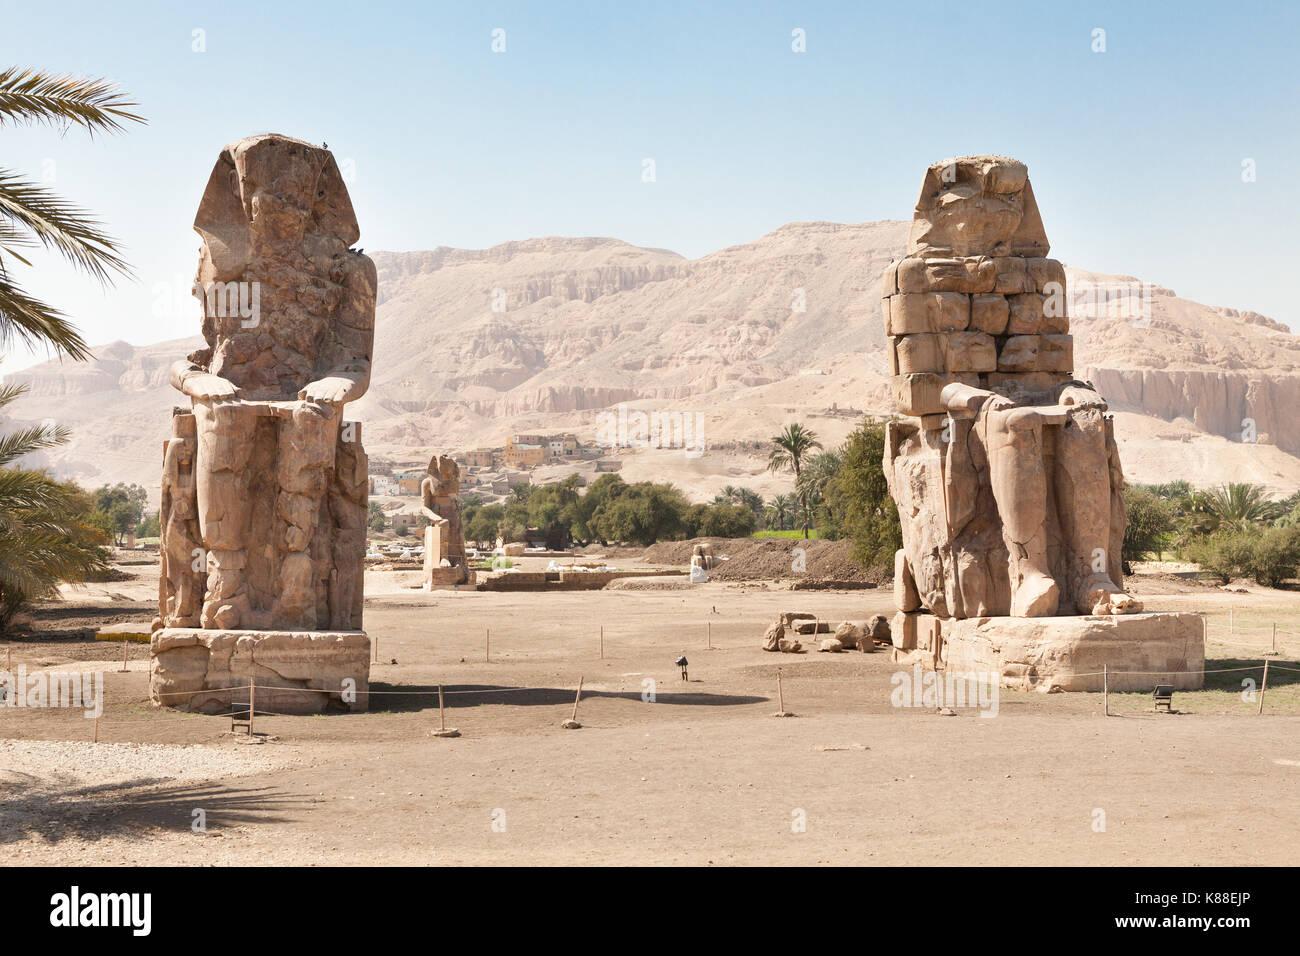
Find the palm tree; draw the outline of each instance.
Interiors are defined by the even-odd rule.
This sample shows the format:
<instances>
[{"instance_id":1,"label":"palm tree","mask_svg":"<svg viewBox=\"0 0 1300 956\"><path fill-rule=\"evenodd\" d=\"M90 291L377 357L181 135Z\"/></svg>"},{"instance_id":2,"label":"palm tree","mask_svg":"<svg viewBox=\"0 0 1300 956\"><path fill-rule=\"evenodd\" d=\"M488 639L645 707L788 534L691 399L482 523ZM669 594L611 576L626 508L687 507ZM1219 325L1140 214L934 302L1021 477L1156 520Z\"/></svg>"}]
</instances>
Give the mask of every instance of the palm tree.
<instances>
[{"instance_id":1,"label":"palm tree","mask_svg":"<svg viewBox=\"0 0 1300 956\"><path fill-rule=\"evenodd\" d=\"M797 505L795 497L789 494L776 495L768 505L768 512L776 524L776 530L786 530L786 521L794 512Z\"/></svg>"},{"instance_id":2,"label":"palm tree","mask_svg":"<svg viewBox=\"0 0 1300 956\"><path fill-rule=\"evenodd\" d=\"M822 498L825 487L839 473L842 463L842 456L839 450L815 454L807 461L799 480L803 483L805 496L811 508L815 510Z\"/></svg>"},{"instance_id":3,"label":"palm tree","mask_svg":"<svg viewBox=\"0 0 1300 956\"><path fill-rule=\"evenodd\" d=\"M94 510L87 495L75 486L58 482L41 472L14 466L23 456L67 442L68 432L65 428L39 426L0 437L0 630L29 599L55 595L59 581L81 580L106 566L102 530L94 526ZM77 268L107 285L114 274L130 275L116 245L92 214L11 170L0 168L0 348L42 345L60 355L83 361L91 356L85 340L62 312L26 294L11 277L10 259L29 267L31 263L19 250L42 248L57 252ZM110 82L11 68L0 71L0 125L82 126L88 133L121 131L123 121L145 122L126 108L133 106ZM0 387L0 409L10 404L25 391L25 387L5 386Z\"/></svg>"},{"instance_id":4,"label":"palm tree","mask_svg":"<svg viewBox=\"0 0 1300 956\"><path fill-rule=\"evenodd\" d=\"M715 495L714 504L736 504L741 490L734 486L728 485L723 488L719 494Z\"/></svg>"},{"instance_id":5,"label":"palm tree","mask_svg":"<svg viewBox=\"0 0 1300 956\"><path fill-rule=\"evenodd\" d=\"M788 493L777 497L778 507L783 513L782 530L789 530L793 528L793 523L798 507L798 501L796 495ZM788 520L790 528L785 527Z\"/></svg>"},{"instance_id":6,"label":"palm tree","mask_svg":"<svg viewBox=\"0 0 1300 956\"><path fill-rule=\"evenodd\" d=\"M1187 498L1188 530L1193 534L1212 534L1220 530L1241 531L1252 525L1270 522L1282 516L1283 507L1271 498L1263 486L1247 483L1226 483L1214 489L1194 492Z\"/></svg>"},{"instance_id":7,"label":"palm tree","mask_svg":"<svg viewBox=\"0 0 1300 956\"><path fill-rule=\"evenodd\" d=\"M761 495L749 488L742 488L737 489L736 498L736 503L749 509L757 521L763 517L764 504Z\"/></svg>"},{"instance_id":8,"label":"palm tree","mask_svg":"<svg viewBox=\"0 0 1300 956\"><path fill-rule=\"evenodd\" d=\"M0 347L9 348L17 341L27 345L41 345L79 361L91 357L84 339L62 312L25 294L11 278L6 257L30 267L32 264L19 250L40 247L58 252L76 267L107 285L113 273L129 276L129 267L119 254L117 246L90 213L11 170L0 168ZM0 125L84 126L88 133L121 131L123 121L144 122L143 118L127 110L132 106L112 83L11 67L0 72Z\"/></svg>"},{"instance_id":9,"label":"palm tree","mask_svg":"<svg viewBox=\"0 0 1300 956\"><path fill-rule=\"evenodd\" d=\"M809 521L808 510L807 489L799 486L804 464L812 450L822 447L815 434L798 423L792 423L771 439L773 447L770 452L768 463L768 470L773 473L791 469L794 473L796 490L800 500L804 538L808 538L808 527Z\"/></svg>"},{"instance_id":10,"label":"palm tree","mask_svg":"<svg viewBox=\"0 0 1300 956\"><path fill-rule=\"evenodd\" d=\"M72 485L60 483L39 471L10 466L30 453L61 445L68 440L68 430L60 426L34 426L0 437L0 633L5 630L16 612L31 599L54 596L61 581L83 580L92 573L107 570L104 532L94 525L94 507L88 495ZM26 386L0 386L0 410L26 392Z\"/></svg>"}]
</instances>

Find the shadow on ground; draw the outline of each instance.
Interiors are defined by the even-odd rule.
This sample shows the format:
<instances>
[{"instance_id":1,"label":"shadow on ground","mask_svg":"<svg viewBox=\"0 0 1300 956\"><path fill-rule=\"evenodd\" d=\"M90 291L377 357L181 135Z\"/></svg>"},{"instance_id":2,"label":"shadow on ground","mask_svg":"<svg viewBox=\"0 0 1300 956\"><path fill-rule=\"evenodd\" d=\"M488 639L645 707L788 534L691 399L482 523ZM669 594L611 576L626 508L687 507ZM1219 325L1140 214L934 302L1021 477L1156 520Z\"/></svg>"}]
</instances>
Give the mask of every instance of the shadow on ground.
<instances>
[{"instance_id":1,"label":"shadow on ground","mask_svg":"<svg viewBox=\"0 0 1300 956\"><path fill-rule=\"evenodd\" d=\"M508 704L519 706L554 706L574 703L577 688L523 688L495 685L442 685L447 710L458 710L481 705ZM372 682L369 689L376 694L370 700L370 712L416 712L438 709L437 685L400 685ZM656 690L655 703L684 706L733 706L761 703L772 699L765 696L706 693L670 693ZM615 692L584 688L582 697L584 701L600 698L642 701L641 691Z\"/></svg>"},{"instance_id":2,"label":"shadow on ground","mask_svg":"<svg viewBox=\"0 0 1300 956\"><path fill-rule=\"evenodd\" d=\"M1204 690L1215 690L1242 691L1242 678L1253 678L1257 685L1261 682L1264 670L1263 659L1226 658L1222 659L1206 659ZM1300 684L1300 662L1282 658L1269 658L1268 687L1273 688ZM1223 670L1227 673L1210 673Z\"/></svg>"},{"instance_id":3,"label":"shadow on ground","mask_svg":"<svg viewBox=\"0 0 1300 956\"><path fill-rule=\"evenodd\" d=\"M190 831L196 818L194 810L203 810L207 832L241 824L288 822L286 811L304 801L284 795L269 787L242 789L207 783L158 786L159 778L141 778L120 783L64 788L56 780L9 772L0 783L0 846L38 837L52 843L73 838L93 841L121 834L138 834L152 830Z\"/></svg>"}]
</instances>

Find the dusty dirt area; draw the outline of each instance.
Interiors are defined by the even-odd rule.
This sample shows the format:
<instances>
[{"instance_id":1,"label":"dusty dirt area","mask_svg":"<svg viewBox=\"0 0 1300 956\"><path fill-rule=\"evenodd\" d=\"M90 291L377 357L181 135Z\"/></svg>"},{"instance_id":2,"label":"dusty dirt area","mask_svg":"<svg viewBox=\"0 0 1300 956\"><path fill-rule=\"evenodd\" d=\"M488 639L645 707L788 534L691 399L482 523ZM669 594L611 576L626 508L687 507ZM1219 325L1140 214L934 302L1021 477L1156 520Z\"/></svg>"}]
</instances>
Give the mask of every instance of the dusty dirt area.
<instances>
[{"instance_id":1,"label":"dusty dirt area","mask_svg":"<svg viewBox=\"0 0 1300 956\"><path fill-rule=\"evenodd\" d=\"M781 610L807 610L831 621L892 612L889 589L796 591L769 582L623 587L585 593L419 592L417 573L372 574L367 582L366 629L378 643L369 714L312 717L258 716L256 744L231 734L229 719L156 710L147 702L147 648L133 644L127 671L120 673L122 646L88 641L85 627L152 616L153 571L144 566L136 578L89 587L35 614L35 634L0 646L0 667L11 649L15 667L103 670L106 702L98 733L80 710L0 708L0 842L6 864L957 864L1291 864L1300 810L1300 594L1241 585L1239 594L1160 570L1133 583L1150 608L1209 613L1209 690L1176 695L1177 715L1154 714L1145 695L1112 695L1108 719L1100 695L1000 693L995 717L968 706L947 718L926 707L892 707L894 665L887 652L781 655L760 650L762 629ZM1262 717L1242 693L1242 678L1258 680L1275 621L1279 629ZM459 739L435 739L439 682ZM585 681L577 730L564 730L580 677ZM778 670L789 719L776 719ZM673 660L688 656L690 681L682 681Z\"/></svg>"}]
</instances>

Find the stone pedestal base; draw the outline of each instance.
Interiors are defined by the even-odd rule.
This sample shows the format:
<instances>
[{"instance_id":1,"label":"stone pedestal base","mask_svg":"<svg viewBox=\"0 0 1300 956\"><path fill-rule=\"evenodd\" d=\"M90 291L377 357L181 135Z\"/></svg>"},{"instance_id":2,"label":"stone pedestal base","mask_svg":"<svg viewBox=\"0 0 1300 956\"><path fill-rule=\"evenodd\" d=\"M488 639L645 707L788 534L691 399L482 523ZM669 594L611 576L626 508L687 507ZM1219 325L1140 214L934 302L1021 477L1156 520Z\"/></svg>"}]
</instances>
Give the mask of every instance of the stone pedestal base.
<instances>
[{"instance_id":1,"label":"stone pedestal base","mask_svg":"<svg viewBox=\"0 0 1300 956\"><path fill-rule=\"evenodd\" d=\"M896 613L890 628L896 662L944 668L950 674L977 672L996 674L1001 687L1039 692L1103 690L1103 667L1107 669L1110 690L1150 692L1156 684L1170 684L1180 690L1201 689L1204 679L1204 622L1200 614L1182 612L1026 618L1002 617L943 619L924 612Z\"/></svg>"},{"instance_id":2,"label":"stone pedestal base","mask_svg":"<svg viewBox=\"0 0 1300 956\"><path fill-rule=\"evenodd\" d=\"M309 632L165 628L154 633L151 643L150 694L154 703L183 710L211 714L231 712L232 705L247 707L250 680L256 683L255 705L258 712L308 714L329 711L363 711L367 709L370 642L364 631L315 631Z\"/></svg>"},{"instance_id":3,"label":"stone pedestal base","mask_svg":"<svg viewBox=\"0 0 1300 956\"><path fill-rule=\"evenodd\" d=\"M440 589L452 589L465 585L473 585L475 581L475 572L469 571L462 567L436 567L425 570L425 581L423 587L425 591Z\"/></svg>"}]
</instances>

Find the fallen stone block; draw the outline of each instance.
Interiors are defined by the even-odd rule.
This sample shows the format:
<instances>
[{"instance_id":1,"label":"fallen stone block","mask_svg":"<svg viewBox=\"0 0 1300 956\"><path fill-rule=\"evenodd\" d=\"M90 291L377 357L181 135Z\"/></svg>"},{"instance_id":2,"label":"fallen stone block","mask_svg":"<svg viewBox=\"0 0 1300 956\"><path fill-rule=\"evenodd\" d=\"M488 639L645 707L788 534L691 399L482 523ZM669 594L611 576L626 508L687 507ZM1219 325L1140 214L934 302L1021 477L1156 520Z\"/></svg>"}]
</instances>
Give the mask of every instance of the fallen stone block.
<instances>
[{"instance_id":1,"label":"fallen stone block","mask_svg":"<svg viewBox=\"0 0 1300 956\"><path fill-rule=\"evenodd\" d=\"M843 621L836 629L834 633L836 639L840 641L843 647L859 647L860 642L866 637L864 629L859 625L849 621Z\"/></svg>"},{"instance_id":2,"label":"fallen stone block","mask_svg":"<svg viewBox=\"0 0 1300 956\"><path fill-rule=\"evenodd\" d=\"M780 650L779 644L785 638L785 629L782 624L777 623L770 626L765 633L763 637L763 650L774 652Z\"/></svg>"}]
</instances>

